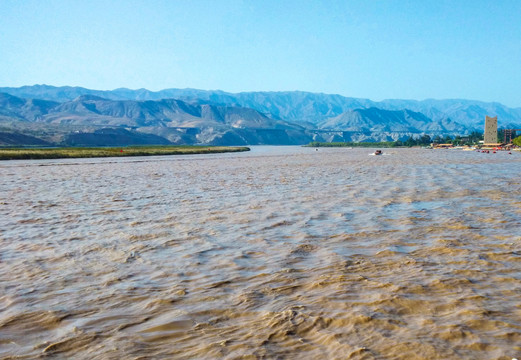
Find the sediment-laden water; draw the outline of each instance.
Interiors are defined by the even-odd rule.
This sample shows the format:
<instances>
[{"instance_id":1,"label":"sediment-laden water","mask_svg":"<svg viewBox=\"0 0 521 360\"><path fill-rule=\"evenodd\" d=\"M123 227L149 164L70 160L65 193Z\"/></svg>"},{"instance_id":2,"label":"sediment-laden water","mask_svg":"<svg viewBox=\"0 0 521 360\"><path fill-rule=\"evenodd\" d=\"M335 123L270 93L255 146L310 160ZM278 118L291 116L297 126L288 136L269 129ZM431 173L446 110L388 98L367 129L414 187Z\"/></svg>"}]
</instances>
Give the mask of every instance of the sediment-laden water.
<instances>
[{"instance_id":1,"label":"sediment-laden water","mask_svg":"<svg viewBox=\"0 0 521 360\"><path fill-rule=\"evenodd\" d=\"M369 156L369 149L254 148L250 153L168 157L0 162L0 358L117 359L509 359L521 356L521 153L491 154L449 150L392 149L382 156Z\"/></svg>"}]
</instances>

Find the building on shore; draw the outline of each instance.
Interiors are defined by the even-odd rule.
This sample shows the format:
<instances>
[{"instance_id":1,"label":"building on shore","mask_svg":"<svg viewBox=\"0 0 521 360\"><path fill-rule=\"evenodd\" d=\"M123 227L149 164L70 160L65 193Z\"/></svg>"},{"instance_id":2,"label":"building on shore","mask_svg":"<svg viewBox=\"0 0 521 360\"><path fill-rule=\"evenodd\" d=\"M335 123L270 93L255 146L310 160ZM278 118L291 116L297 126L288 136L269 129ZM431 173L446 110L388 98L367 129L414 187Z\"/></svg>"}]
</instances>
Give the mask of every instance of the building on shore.
<instances>
[{"instance_id":1,"label":"building on shore","mask_svg":"<svg viewBox=\"0 0 521 360\"><path fill-rule=\"evenodd\" d=\"M432 147L435 149L442 149L451 148L455 146L451 143L447 143L443 144L433 143Z\"/></svg>"},{"instance_id":2,"label":"building on shore","mask_svg":"<svg viewBox=\"0 0 521 360\"><path fill-rule=\"evenodd\" d=\"M497 146L501 144L499 142L498 144L497 123L497 116L493 117L486 116L485 122L484 137L484 141L483 141L485 146Z\"/></svg>"}]
</instances>

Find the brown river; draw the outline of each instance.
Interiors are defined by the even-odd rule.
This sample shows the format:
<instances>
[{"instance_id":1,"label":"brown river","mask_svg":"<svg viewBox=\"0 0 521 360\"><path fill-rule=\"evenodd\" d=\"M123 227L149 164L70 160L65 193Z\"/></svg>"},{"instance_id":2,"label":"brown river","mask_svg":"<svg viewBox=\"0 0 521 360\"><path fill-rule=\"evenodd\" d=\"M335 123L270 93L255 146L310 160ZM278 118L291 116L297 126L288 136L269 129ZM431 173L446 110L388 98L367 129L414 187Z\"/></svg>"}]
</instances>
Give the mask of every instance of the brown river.
<instances>
[{"instance_id":1,"label":"brown river","mask_svg":"<svg viewBox=\"0 0 521 360\"><path fill-rule=\"evenodd\" d=\"M506 359L521 358L521 153L484 154L470 151L411 149L386 149L383 156L370 156L372 149L277 147L253 147L249 153L123 158L16 161L0 161L0 359Z\"/></svg>"}]
</instances>

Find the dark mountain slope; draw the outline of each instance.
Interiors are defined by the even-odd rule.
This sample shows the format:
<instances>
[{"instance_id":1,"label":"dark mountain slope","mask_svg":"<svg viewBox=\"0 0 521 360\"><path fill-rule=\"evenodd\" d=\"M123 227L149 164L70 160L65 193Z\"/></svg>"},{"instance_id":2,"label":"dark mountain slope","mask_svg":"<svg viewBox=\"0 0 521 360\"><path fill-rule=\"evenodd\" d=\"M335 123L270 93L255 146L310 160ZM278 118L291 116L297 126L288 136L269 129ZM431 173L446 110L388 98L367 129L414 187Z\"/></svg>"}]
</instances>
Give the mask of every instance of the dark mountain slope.
<instances>
[{"instance_id":1,"label":"dark mountain slope","mask_svg":"<svg viewBox=\"0 0 521 360\"><path fill-rule=\"evenodd\" d=\"M15 132L0 132L0 146L48 146L52 144L36 137L23 134Z\"/></svg>"},{"instance_id":2,"label":"dark mountain slope","mask_svg":"<svg viewBox=\"0 0 521 360\"><path fill-rule=\"evenodd\" d=\"M70 146L117 146L140 145L164 145L171 144L171 142L162 137L151 134L145 134L120 128L116 129L106 128L108 129L100 129L90 133L85 133L77 132L67 135L64 142Z\"/></svg>"}]
</instances>

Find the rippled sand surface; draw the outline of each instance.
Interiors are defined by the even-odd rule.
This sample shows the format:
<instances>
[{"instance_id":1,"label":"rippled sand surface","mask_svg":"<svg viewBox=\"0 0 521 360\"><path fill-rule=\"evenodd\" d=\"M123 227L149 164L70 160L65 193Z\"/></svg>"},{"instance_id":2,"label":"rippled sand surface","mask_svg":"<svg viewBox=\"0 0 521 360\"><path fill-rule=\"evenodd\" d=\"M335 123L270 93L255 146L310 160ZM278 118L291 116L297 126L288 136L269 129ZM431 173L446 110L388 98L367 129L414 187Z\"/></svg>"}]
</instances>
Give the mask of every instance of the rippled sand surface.
<instances>
[{"instance_id":1,"label":"rippled sand surface","mask_svg":"<svg viewBox=\"0 0 521 360\"><path fill-rule=\"evenodd\" d=\"M521 154L492 154L447 150L396 149L383 156L369 156L369 149L316 149L294 147L254 148L250 153L175 157L0 162L0 358L117 359L509 359L521 356Z\"/></svg>"}]
</instances>

